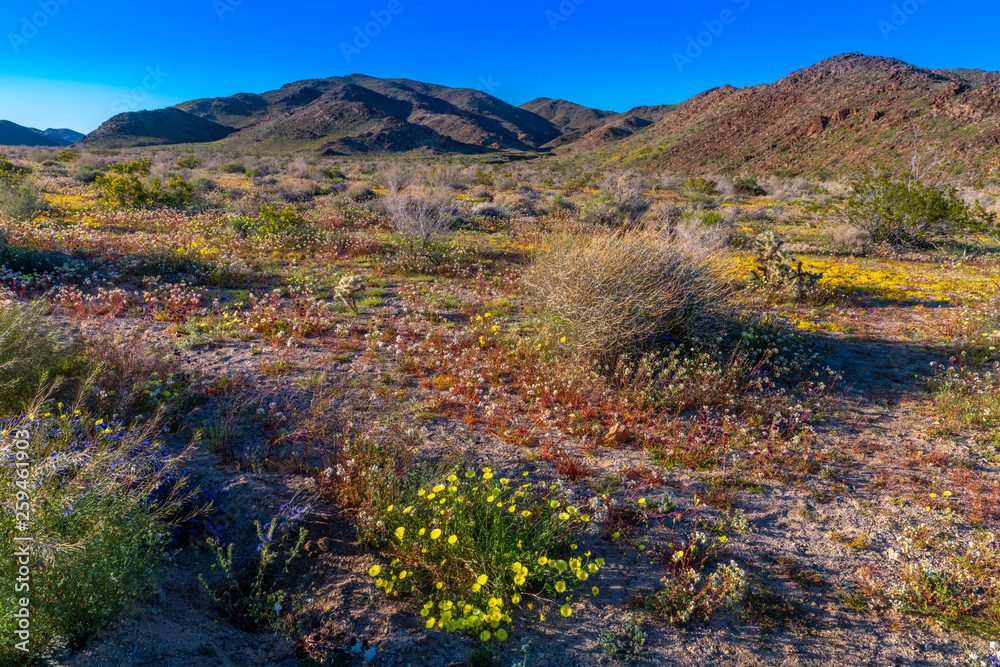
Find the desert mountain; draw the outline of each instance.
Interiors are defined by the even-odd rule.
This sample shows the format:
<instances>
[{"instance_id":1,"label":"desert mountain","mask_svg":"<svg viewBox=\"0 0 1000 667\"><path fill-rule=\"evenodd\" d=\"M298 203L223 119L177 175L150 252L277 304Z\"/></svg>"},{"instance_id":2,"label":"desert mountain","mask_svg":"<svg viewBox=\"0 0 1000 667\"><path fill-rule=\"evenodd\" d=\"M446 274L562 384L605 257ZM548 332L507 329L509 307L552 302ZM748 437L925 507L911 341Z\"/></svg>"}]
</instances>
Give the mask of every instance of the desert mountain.
<instances>
[{"instance_id":1,"label":"desert mountain","mask_svg":"<svg viewBox=\"0 0 1000 667\"><path fill-rule=\"evenodd\" d=\"M544 118L564 132L576 130L586 126L591 126L610 116L620 115L614 112L598 110L563 100L540 97L519 106L521 108Z\"/></svg>"},{"instance_id":2,"label":"desert mountain","mask_svg":"<svg viewBox=\"0 0 1000 667\"><path fill-rule=\"evenodd\" d=\"M661 120L677 107L676 105L639 106L625 113L611 115L588 123L555 139L543 147L549 149L571 145L571 152L576 151L594 149L620 141Z\"/></svg>"},{"instance_id":3,"label":"desert mountain","mask_svg":"<svg viewBox=\"0 0 1000 667\"><path fill-rule=\"evenodd\" d=\"M45 136L64 143L70 145L84 138L85 134L66 128L49 128L43 131L30 128Z\"/></svg>"},{"instance_id":4,"label":"desert mountain","mask_svg":"<svg viewBox=\"0 0 1000 667\"><path fill-rule=\"evenodd\" d=\"M986 174L1000 169L1000 74L975 70L928 70L893 59L850 54L831 58L775 82L741 89L727 86L711 90L686 101L656 123L610 145L586 146L584 137L558 152L584 151L579 157L589 163L688 173L692 171L735 173L797 172L806 173L851 171L882 158L903 167L911 158L916 131L920 151L954 161L963 168Z\"/></svg>"},{"instance_id":5,"label":"desert mountain","mask_svg":"<svg viewBox=\"0 0 1000 667\"><path fill-rule=\"evenodd\" d=\"M351 76L295 82L272 92L191 101L177 106L182 111L239 129L223 143L239 147L280 150L311 151L327 155L358 154L373 152L479 152L492 149L532 150L563 134L559 128L545 119L479 91L453 88L401 79L381 79L356 74Z\"/></svg>"},{"instance_id":6,"label":"desert mountain","mask_svg":"<svg viewBox=\"0 0 1000 667\"><path fill-rule=\"evenodd\" d=\"M915 131L920 149L955 161L965 168L987 174L1000 168L1000 74L975 70L924 70L894 59L850 54L831 58L772 83L738 89L728 85L705 92L679 104L641 107L622 113L596 110L562 100L539 98L517 108L485 93L399 79L381 79L360 75L301 81L270 92L190 101L168 110L117 115L83 141L87 145L113 147L220 141L222 145L246 150L304 152L328 155L357 155L394 152L433 153L476 153L494 150L547 151L584 165L689 172L762 173L767 172L842 173L882 158L901 165L910 159Z\"/></svg>"},{"instance_id":7,"label":"desert mountain","mask_svg":"<svg viewBox=\"0 0 1000 667\"><path fill-rule=\"evenodd\" d=\"M148 146L187 143L201 143L217 141L228 136L233 132L232 128L174 108L160 110L123 113L115 116L80 141L82 145L95 148L115 148Z\"/></svg>"},{"instance_id":8,"label":"desert mountain","mask_svg":"<svg viewBox=\"0 0 1000 667\"><path fill-rule=\"evenodd\" d=\"M0 124L0 145L39 146L49 146L54 147L70 145L83 135L76 133L71 130L56 130L50 129L43 131L32 128L21 126L12 122L3 120ZM72 139L72 135L76 135L77 139Z\"/></svg>"}]
</instances>

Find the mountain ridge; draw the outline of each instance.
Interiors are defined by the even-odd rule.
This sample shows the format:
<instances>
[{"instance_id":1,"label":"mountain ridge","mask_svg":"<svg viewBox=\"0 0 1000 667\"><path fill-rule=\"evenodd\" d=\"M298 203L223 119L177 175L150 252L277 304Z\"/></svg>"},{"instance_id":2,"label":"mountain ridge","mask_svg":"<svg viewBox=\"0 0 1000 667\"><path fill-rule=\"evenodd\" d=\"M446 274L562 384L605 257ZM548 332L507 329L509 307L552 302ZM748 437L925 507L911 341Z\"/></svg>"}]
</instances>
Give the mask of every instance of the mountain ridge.
<instances>
[{"instance_id":1,"label":"mountain ridge","mask_svg":"<svg viewBox=\"0 0 1000 667\"><path fill-rule=\"evenodd\" d=\"M847 172L878 159L901 164L910 159L915 132L919 148L967 161L973 170L996 171L1000 165L1000 73L974 69L926 69L896 59L856 54L838 55L787 75L774 82L739 88L728 85L712 88L679 103L639 107L620 113L590 108L564 100L541 97L516 107L483 92L403 79L382 79L360 74L294 82L272 91L193 100L173 106L170 118L181 126L157 139L147 128L145 140L169 143L181 136L198 135L191 127L212 122L210 137L222 147L345 156L389 153L468 154L513 151L552 155L589 167L730 173L755 172ZM84 145L127 145L135 140L115 135L135 131L124 113L111 128L103 128L85 138Z\"/></svg>"}]
</instances>

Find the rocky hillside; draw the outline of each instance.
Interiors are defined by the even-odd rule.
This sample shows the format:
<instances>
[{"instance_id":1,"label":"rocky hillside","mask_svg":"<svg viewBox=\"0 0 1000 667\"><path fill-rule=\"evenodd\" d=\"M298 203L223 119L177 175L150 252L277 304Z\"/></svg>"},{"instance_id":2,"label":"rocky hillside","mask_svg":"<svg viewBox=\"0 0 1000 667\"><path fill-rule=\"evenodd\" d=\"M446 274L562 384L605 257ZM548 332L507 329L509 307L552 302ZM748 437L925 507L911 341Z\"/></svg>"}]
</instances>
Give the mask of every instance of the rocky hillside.
<instances>
[{"instance_id":1,"label":"rocky hillside","mask_svg":"<svg viewBox=\"0 0 1000 667\"><path fill-rule=\"evenodd\" d=\"M773 83L740 89L726 86L705 92L683 103L658 122L610 144L587 146L583 137L561 149L589 163L676 172L755 173L840 173L852 171L881 158L902 167L911 159L916 130L920 151L937 155L961 169L996 175L1000 164L1000 74L975 70L931 70L914 67L898 60L852 54L832 58Z\"/></svg>"},{"instance_id":2,"label":"rocky hillside","mask_svg":"<svg viewBox=\"0 0 1000 667\"><path fill-rule=\"evenodd\" d=\"M639 106L627 112L613 115L591 122L565 134L548 143L544 148L552 149L567 145L570 152L594 149L618 142L661 120L677 107L676 105Z\"/></svg>"},{"instance_id":3,"label":"rocky hillside","mask_svg":"<svg viewBox=\"0 0 1000 667\"><path fill-rule=\"evenodd\" d=\"M80 141L81 145L93 148L113 148L136 147L189 143L203 143L217 141L230 135L234 129L174 108L159 110L123 113L115 116Z\"/></svg>"},{"instance_id":4,"label":"rocky hillside","mask_svg":"<svg viewBox=\"0 0 1000 667\"><path fill-rule=\"evenodd\" d=\"M345 155L378 152L478 152L503 149L534 150L563 133L549 120L476 90L451 88L401 79L381 79L356 74L350 76L297 82L264 94L241 94L224 98L197 100L177 105L180 110L239 129L224 142L229 145L263 150L308 151L328 155Z\"/></svg>"},{"instance_id":5,"label":"rocky hillside","mask_svg":"<svg viewBox=\"0 0 1000 667\"><path fill-rule=\"evenodd\" d=\"M576 130L586 126L592 126L609 117L620 115L614 112L598 110L563 100L540 97L519 106L521 108L544 118L564 132Z\"/></svg>"}]
</instances>

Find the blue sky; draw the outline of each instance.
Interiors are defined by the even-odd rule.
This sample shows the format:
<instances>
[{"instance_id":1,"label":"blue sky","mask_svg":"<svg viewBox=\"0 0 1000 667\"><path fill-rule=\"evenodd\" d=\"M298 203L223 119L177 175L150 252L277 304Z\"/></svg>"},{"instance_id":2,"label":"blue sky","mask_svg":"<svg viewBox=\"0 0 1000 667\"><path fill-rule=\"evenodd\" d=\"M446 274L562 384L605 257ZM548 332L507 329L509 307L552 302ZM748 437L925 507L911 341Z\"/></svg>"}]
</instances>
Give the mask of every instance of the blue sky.
<instances>
[{"instance_id":1,"label":"blue sky","mask_svg":"<svg viewBox=\"0 0 1000 667\"><path fill-rule=\"evenodd\" d=\"M413 79L459 87L480 88L516 105L542 95L621 112L634 106L678 102L711 87L727 84L743 86L772 81L825 58L848 52L895 57L922 67L1000 70L997 29L1000 7L994 0L958 3L941 0L802 2L755 0L712 0L705 2L582 0L486 0L476 3L431 3L426 0L359 0L351 3L290 0L176 0L166 3L118 0L4 0L0 9L0 118L35 127L69 127L86 133L117 112L162 107L190 99L270 90L295 80L360 73Z\"/></svg>"}]
</instances>

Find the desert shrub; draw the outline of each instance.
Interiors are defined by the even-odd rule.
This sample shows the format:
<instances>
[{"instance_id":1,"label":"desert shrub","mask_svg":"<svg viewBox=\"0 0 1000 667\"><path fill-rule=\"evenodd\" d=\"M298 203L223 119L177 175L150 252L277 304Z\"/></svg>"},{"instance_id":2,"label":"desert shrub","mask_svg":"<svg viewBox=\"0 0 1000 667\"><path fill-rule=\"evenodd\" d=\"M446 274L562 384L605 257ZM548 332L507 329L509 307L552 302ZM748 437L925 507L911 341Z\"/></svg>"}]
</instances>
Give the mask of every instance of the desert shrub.
<instances>
[{"instance_id":1,"label":"desert shrub","mask_svg":"<svg viewBox=\"0 0 1000 667\"><path fill-rule=\"evenodd\" d=\"M485 218L502 219L506 218L506 213L504 209L491 203L484 203L474 206L472 212L474 216Z\"/></svg>"},{"instance_id":2,"label":"desert shrub","mask_svg":"<svg viewBox=\"0 0 1000 667\"><path fill-rule=\"evenodd\" d=\"M219 165L218 172L234 174L239 173L245 173L246 169L242 163L233 162L231 163L224 163Z\"/></svg>"},{"instance_id":3,"label":"desert shrub","mask_svg":"<svg viewBox=\"0 0 1000 667\"><path fill-rule=\"evenodd\" d=\"M191 184L176 176L171 177L165 185L159 177L154 177L147 182L143 179L150 174L151 163L147 158L125 163L118 163L111 165L107 174L98 175L94 180L94 184L100 190L102 201L106 204L114 207L131 208L146 208L156 205L168 205L179 206L191 203L194 199L194 189Z\"/></svg>"},{"instance_id":4,"label":"desert shrub","mask_svg":"<svg viewBox=\"0 0 1000 667\"><path fill-rule=\"evenodd\" d=\"M0 663L23 664L16 656L31 657L57 635L73 642L107 628L126 610L152 591L152 584L161 565L170 530L166 521L177 514L181 485L172 479L178 474L177 459L167 456L151 435L153 429L131 430L118 423L95 421L79 414L39 417L20 417L0 423L0 457L4 480L0 496L0 528L6 536L32 536L26 565L15 557L20 544L6 538L0 551L0 581L12 593L0 599ZM30 598L30 637L27 654L14 649L16 644L26 638L17 636L17 597ZM31 588L15 597L15 580L27 570ZM30 507L26 528L15 523L15 508Z\"/></svg>"},{"instance_id":5,"label":"desert shrub","mask_svg":"<svg viewBox=\"0 0 1000 667\"><path fill-rule=\"evenodd\" d=\"M366 287L364 280L360 276L354 275L351 275L342 277L335 288L334 295L339 299L352 311L357 315L358 311L356 300L359 295L365 291Z\"/></svg>"},{"instance_id":6,"label":"desert shrub","mask_svg":"<svg viewBox=\"0 0 1000 667\"><path fill-rule=\"evenodd\" d=\"M375 197L375 193L365 185L360 183L356 183L349 186L345 195L353 202L362 202L371 200Z\"/></svg>"},{"instance_id":7,"label":"desert shrub","mask_svg":"<svg viewBox=\"0 0 1000 667\"><path fill-rule=\"evenodd\" d=\"M536 214L534 203L530 198L522 194L512 193L500 194L493 198L493 203L498 207L510 214L520 216L532 216Z\"/></svg>"},{"instance_id":8,"label":"desert shrub","mask_svg":"<svg viewBox=\"0 0 1000 667\"><path fill-rule=\"evenodd\" d=\"M24 181L16 185L10 185L0 180L0 214L11 220L21 222L28 222L36 218L48 208L46 201L40 196L40 192L37 186L30 182Z\"/></svg>"},{"instance_id":9,"label":"desert shrub","mask_svg":"<svg viewBox=\"0 0 1000 667\"><path fill-rule=\"evenodd\" d=\"M0 417L21 411L37 392L40 384L46 379L54 381L72 367L73 359L56 341L50 332L43 326L42 317L46 310L46 305L39 303L28 305L15 304L6 308L0 305Z\"/></svg>"},{"instance_id":10,"label":"desert shrub","mask_svg":"<svg viewBox=\"0 0 1000 667\"><path fill-rule=\"evenodd\" d=\"M580 213L581 220L598 224L617 225L633 223L641 219L651 204L642 196L642 187L639 181L629 174L610 175L603 183L601 193L583 207Z\"/></svg>"},{"instance_id":11,"label":"desert shrub","mask_svg":"<svg viewBox=\"0 0 1000 667\"><path fill-rule=\"evenodd\" d=\"M572 616L572 595L598 594L598 589L585 582L605 564L599 559L591 561L586 550L574 542L586 529L590 519L546 482L518 484L507 478L498 478L488 466L479 472L458 470L420 489L406 504L389 507L384 528L390 536L387 566L374 565L369 573L389 596L412 595L422 604L421 615L427 619L426 626L478 636L482 641L506 639L508 627L522 602L538 605L542 617L554 605L562 616Z\"/></svg>"},{"instance_id":12,"label":"desert shrub","mask_svg":"<svg viewBox=\"0 0 1000 667\"><path fill-rule=\"evenodd\" d=\"M985 210L979 202L969 204L959 197L954 186L927 183L912 175L901 179L877 170L854 179L845 212L846 221L869 233L874 243L884 243L901 246L923 246L958 235L996 232L997 214Z\"/></svg>"},{"instance_id":13,"label":"desert shrub","mask_svg":"<svg viewBox=\"0 0 1000 667\"><path fill-rule=\"evenodd\" d=\"M475 171L475 181L478 185L486 187L492 187L494 184L494 174L495 173L478 168Z\"/></svg>"},{"instance_id":14,"label":"desert shrub","mask_svg":"<svg viewBox=\"0 0 1000 667\"><path fill-rule=\"evenodd\" d=\"M685 188L694 192L709 196L716 196L720 194L717 182L700 176L690 178L685 184Z\"/></svg>"},{"instance_id":15,"label":"desert shrub","mask_svg":"<svg viewBox=\"0 0 1000 667\"><path fill-rule=\"evenodd\" d=\"M453 206L446 198L433 194L422 195L414 194L399 194L387 196L383 201L390 220L398 232L410 241L412 245L418 244L423 247L428 247L432 240L450 231L454 224Z\"/></svg>"},{"instance_id":16,"label":"desert shrub","mask_svg":"<svg viewBox=\"0 0 1000 667\"><path fill-rule=\"evenodd\" d=\"M756 179L752 177L746 177L744 178L735 178L733 182L733 194L740 197L754 197L767 195L767 191L757 183Z\"/></svg>"},{"instance_id":17,"label":"desert shrub","mask_svg":"<svg viewBox=\"0 0 1000 667\"><path fill-rule=\"evenodd\" d=\"M192 155L183 155L176 161L176 166L181 169L194 169L198 167L202 164L202 160Z\"/></svg>"},{"instance_id":18,"label":"desert shrub","mask_svg":"<svg viewBox=\"0 0 1000 667\"><path fill-rule=\"evenodd\" d=\"M507 191L515 191L520 189L521 185L521 180L517 173L509 172L500 172L494 173L492 180L493 185L498 192Z\"/></svg>"},{"instance_id":19,"label":"desert shrub","mask_svg":"<svg viewBox=\"0 0 1000 667\"><path fill-rule=\"evenodd\" d=\"M242 557L234 556L234 544L221 545L218 540L210 539L209 543L216 559L211 568L219 573L217 578L200 574L199 579L213 601L230 621L246 629L279 628L281 624L283 603L288 593L279 586L281 579L287 575L290 565L299 554L307 536L306 528L300 527L296 535L291 529L296 518L301 516L302 508L289 509L285 506L285 515L276 516L263 526L255 520L257 543L255 550Z\"/></svg>"},{"instance_id":20,"label":"desert shrub","mask_svg":"<svg viewBox=\"0 0 1000 667\"><path fill-rule=\"evenodd\" d=\"M230 223L233 228L243 235L294 243L305 244L316 242L319 238L316 226L295 210L289 208L279 209L273 206L263 206L256 217L248 218L235 218Z\"/></svg>"},{"instance_id":21,"label":"desert shrub","mask_svg":"<svg viewBox=\"0 0 1000 667\"><path fill-rule=\"evenodd\" d=\"M397 161L379 163L375 170L374 179L375 184L384 189L391 195L406 189L408 187L415 184L416 180L414 170Z\"/></svg>"},{"instance_id":22,"label":"desert shrub","mask_svg":"<svg viewBox=\"0 0 1000 667\"><path fill-rule=\"evenodd\" d=\"M553 321L579 355L613 369L620 357L634 355L670 342L698 335L710 335L719 328L726 315L725 288L715 269L713 257L718 245L709 236L686 230L670 237L646 232L622 234L599 234L585 239L568 239L556 243L536 257L526 280Z\"/></svg>"},{"instance_id":23,"label":"desert shrub","mask_svg":"<svg viewBox=\"0 0 1000 667\"><path fill-rule=\"evenodd\" d=\"M56 156L56 160L63 163L70 163L74 162L79 159L80 156L78 152L73 150L67 149L62 151Z\"/></svg>"},{"instance_id":24,"label":"desert shrub","mask_svg":"<svg viewBox=\"0 0 1000 667\"><path fill-rule=\"evenodd\" d=\"M204 193L218 189L216 182L211 179L204 177L199 177L191 181L191 185L195 192L200 193Z\"/></svg>"},{"instance_id":25,"label":"desert shrub","mask_svg":"<svg viewBox=\"0 0 1000 667\"><path fill-rule=\"evenodd\" d=\"M816 285L823 275L802 270L803 263L795 260L793 256L782 249L782 242L772 229L759 235L755 241L755 259L756 269L751 271L751 277L759 283L775 290L788 292L796 299L803 299Z\"/></svg>"},{"instance_id":26,"label":"desert shrub","mask_svg":"<svg viewBox=\"0 0 1000 667\"><path fill-rule=\"evenodd\" d=\"M873 244L872 236L870 232L852 225L843 225L837 227L833 230L832 237L834 243L838 250L852 255L861 256L865 256L871 251Z\"/></svg>"}]
</instances>

